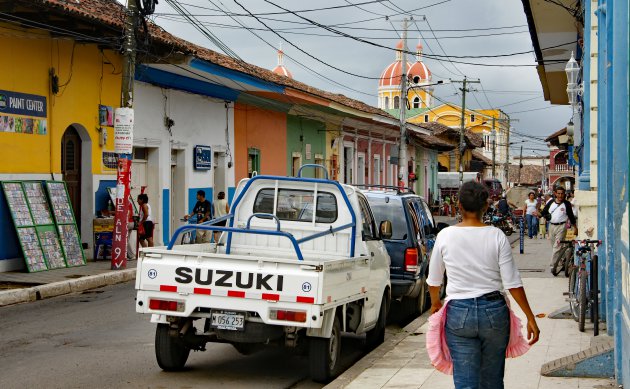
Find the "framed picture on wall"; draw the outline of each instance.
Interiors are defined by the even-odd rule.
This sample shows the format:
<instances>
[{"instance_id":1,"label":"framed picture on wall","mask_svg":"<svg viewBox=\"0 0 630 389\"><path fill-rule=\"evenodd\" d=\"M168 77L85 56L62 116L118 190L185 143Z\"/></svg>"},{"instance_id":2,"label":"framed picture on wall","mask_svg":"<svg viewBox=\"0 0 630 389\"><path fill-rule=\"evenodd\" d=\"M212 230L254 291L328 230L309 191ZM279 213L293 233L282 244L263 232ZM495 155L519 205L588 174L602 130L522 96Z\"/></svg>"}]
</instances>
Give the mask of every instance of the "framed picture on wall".
<instances>
[{"instance_id":1,"label":"framed picture on wall","mask_svg":"<svg viewBox=\"0 0 630 389\"><path fill-rule=\"evenodd\" d=\"M194 147L194 151L193 155L194 159L194 170L208 170L212 168L212 152L210 146L198 145Z\"/></svg>"}]
</instances>

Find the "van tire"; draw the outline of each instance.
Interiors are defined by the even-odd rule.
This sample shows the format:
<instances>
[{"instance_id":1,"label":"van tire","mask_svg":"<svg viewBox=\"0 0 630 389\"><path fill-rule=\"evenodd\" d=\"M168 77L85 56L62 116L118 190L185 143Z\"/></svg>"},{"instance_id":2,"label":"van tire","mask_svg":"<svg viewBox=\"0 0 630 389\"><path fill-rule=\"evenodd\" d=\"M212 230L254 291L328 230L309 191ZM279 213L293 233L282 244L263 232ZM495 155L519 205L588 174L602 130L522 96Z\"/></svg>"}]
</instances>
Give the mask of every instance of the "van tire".
<instances>
[{"instance_id":1,"label":"van tire","mask_svg":"<svg viewBox=\"0 0 630 389\"><path fill-rule=\"evenodd\" d=\"M326 383L336 376L340 371L341 341L341 329L339 316L335 315L331 334L330 338L322 338L314 337L310 338L309 351L309 356L310 374L312 379L317 382Z\"/></svg>"},{"instance_id":2,"label":"van tire","mask_svg":"<svg viewBox=\"0 0 630 389\"><path fill-rule=\"evenodd\" d=\"M168 324L158 324L156 329L155 344L155 351L157 362L161 369L165 371L178 371L182 370L189 356L190 350L179 337L174 337L169 334L170 328Z\"/></svg>"}]
</instances>

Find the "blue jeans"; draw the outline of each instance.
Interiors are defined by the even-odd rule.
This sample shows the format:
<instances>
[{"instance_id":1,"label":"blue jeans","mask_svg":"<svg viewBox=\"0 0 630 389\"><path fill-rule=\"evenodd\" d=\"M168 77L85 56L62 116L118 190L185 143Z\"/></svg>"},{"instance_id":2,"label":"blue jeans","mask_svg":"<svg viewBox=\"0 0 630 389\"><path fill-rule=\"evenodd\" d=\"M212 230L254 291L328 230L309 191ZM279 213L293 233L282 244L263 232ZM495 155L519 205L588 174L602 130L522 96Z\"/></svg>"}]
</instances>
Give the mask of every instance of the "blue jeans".
<instances>
[{"instance_id":1,"label":"blue jeans","mask_svg":"<svg viewBox=\"0 0 630 389\"><path fill-rule=\"evenodd\" d=\"M509 339L510 327L509 311L504 299L490 301L482 297L472 299L452 300L448 302L445 332L446 340L454 365L454 383L456 389L504 389L503 381L505 365L506 351Z\"/></svg>"},{"instance_id":2,"label":"blue jeans","mask_svg":"<svg viewBox=\"0 0 630 389\"><path fill-rule=\"evenodd\" d=\"M527 213L526 218L528 226L528 236L531 238L537 235L538 231L538 220L536 216Z\"/></svg>"}]
</instances>

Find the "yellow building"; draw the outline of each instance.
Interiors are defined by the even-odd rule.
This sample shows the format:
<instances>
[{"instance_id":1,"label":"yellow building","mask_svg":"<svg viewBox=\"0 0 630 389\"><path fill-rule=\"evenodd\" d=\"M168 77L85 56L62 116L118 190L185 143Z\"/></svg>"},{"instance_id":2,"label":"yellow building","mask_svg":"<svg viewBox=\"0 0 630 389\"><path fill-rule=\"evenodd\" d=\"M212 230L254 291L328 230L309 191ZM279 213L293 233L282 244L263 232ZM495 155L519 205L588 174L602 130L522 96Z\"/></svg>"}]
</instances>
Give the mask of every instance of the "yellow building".
<instances>
[{"instance_id":1,"label":"yellow building","mask_svg":"<svg viewBox=\"0 0 630 389\"><path fill-rule=\"evenodd\" d=\"M92 232L92 220L95 214L95 196L102 178L115 181L115 164L113 139L112 112L107 107L119 106L121 81L121 58L117 52L101 48L97 42L107 40L106 35L93 26L77 21L76 30L92 31L93 39L79 33L51 34L55 26L27 28L28 23L0 23L0 47L4 48L0 60L0 102L0 141L0 180L62 180L66 181L83 242L91 248ZM5 237L15 237L9 214L0 215L0 259L20 257L20 250L16 242ZM8 210L0 207L0 214ZM0 261L6 268L8 261ZM99 116L105 121L102 125Z\"/></svg>"},{"instance_id":2,"label":"yellow building","mask_svg":"<svg viewBox=\"0 0 630 389\"><path fill-rule=\"evenodd\" d=\"M508 125L507 116L499 109L477 110L465 109L464 114L464 128L482 137L484 145L481 151L483 156L492 160L492 147L491 136L494 118L494 128L496 132L495 151L495 177L504 183L507 150L508 144ZM427 107L417 112L412 112L408 118L408 122L419 124L424 123L437 122L446 126L459 130L461 126L462 111L461 106L449 103L439 105L435 107ZM459 153L455 150L450 152L440 154L438 161L442 168L448 171L457 171L459 167ZM464 167L468 166L473 157L471 150L467 150L464 155ZM491 172L487 172L486 177L491 176Z\"/></svg>"}]
</instances>

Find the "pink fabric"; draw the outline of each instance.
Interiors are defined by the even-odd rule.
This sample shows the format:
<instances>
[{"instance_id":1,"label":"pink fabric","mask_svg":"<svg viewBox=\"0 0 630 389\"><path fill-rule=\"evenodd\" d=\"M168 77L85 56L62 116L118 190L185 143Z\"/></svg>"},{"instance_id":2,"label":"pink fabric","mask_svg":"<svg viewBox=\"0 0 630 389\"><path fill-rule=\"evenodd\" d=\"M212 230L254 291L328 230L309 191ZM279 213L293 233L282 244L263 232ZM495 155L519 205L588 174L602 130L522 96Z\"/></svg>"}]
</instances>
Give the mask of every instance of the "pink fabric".
<instances>
[{"instance_id":1,"label":"pink fabric","mask_svg":"<svg viewBox=\"0 0 630 389\"><path fill-rule=\"evenodd\" d=\"M426 336L426 349L433 366L439 371L445 374L453 375L453 363L446 341L446 333L444 330L446 322L446 309L448 302L445 302L441 309L437 312L428 318L429 327ZM509 299L506 300L510 314L510 336L506 353L506 358L514 358L525 354L531 347L522 332L522 324L520 320L509 307Z\"/></svg>"}]
</instances>

